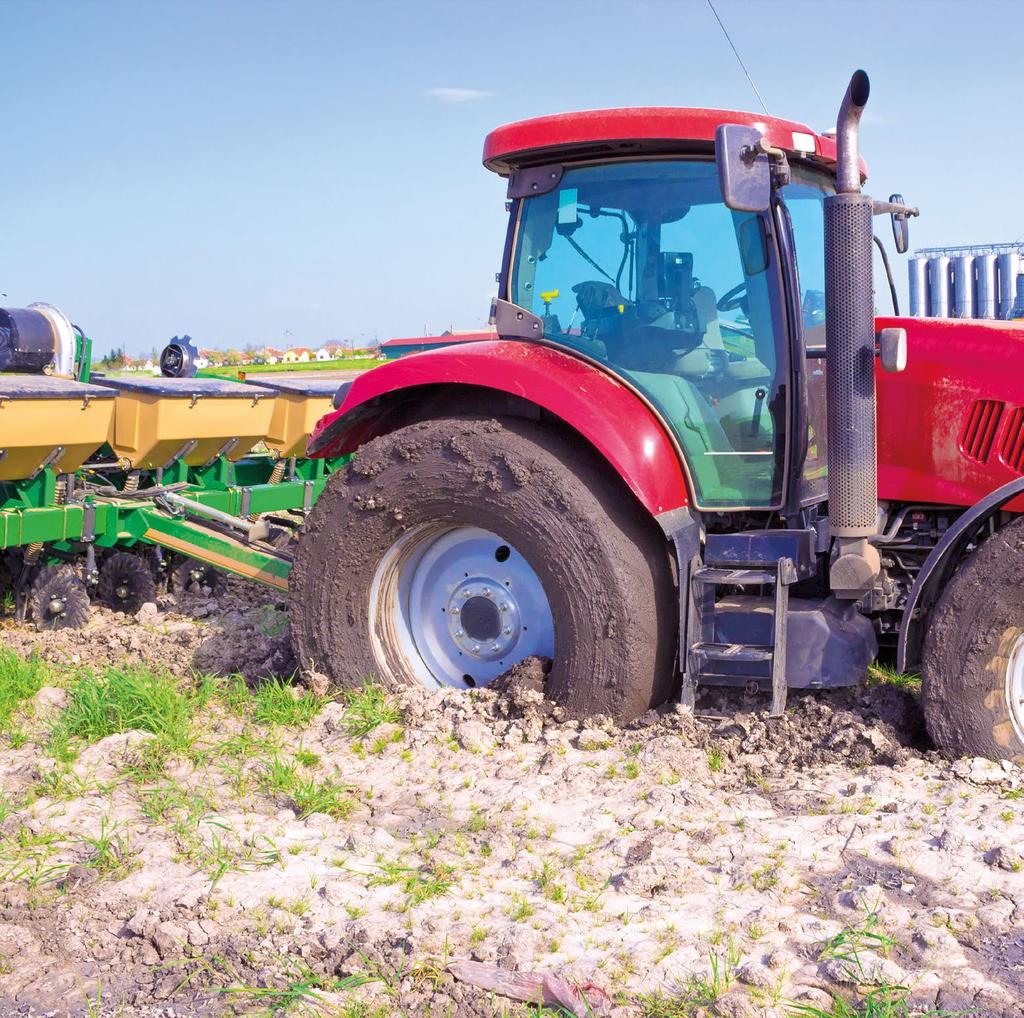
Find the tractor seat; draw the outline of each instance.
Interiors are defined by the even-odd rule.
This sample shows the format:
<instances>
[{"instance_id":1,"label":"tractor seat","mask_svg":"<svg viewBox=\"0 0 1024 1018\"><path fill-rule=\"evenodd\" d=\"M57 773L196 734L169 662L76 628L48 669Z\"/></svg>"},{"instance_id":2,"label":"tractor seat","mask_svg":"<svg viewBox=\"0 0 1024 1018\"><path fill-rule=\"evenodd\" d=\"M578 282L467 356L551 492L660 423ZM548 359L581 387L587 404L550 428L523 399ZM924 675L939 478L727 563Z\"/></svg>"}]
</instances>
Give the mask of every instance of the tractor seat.
<instances>
[{"instance_id":1,"label":"tractor seat","mask_svg":"<svg viewBox=\"0 0 1024 1018\"><path fill-rule=\"evenodd\" d=\"M740 457L714 454L733 451L733 444L720 422L717 414L693 382L679 375L646 371L623 371L624 375L636 385L656 406L665 417L682 446L689 470L705 500L738 497L739 491L733 479L742 483L743 464Z\"/></svg>"}]
</instances>

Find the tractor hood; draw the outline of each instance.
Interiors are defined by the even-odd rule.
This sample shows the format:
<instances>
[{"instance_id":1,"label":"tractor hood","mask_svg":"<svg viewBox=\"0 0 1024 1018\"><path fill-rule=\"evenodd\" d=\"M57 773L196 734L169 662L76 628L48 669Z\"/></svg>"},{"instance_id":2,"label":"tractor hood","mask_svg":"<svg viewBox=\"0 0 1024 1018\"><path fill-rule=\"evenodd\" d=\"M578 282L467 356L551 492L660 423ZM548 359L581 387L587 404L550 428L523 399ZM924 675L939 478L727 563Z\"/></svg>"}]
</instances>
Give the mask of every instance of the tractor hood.
<instances>
[{"instance_id":1,"label":"tractor hood","mask_svg":"<svg viewBox=\"0 0 1024 1018\"><path fill-rule=\"evenodd\" d=\"M876 318L876 329L894 326L907 330L908 362L903 373L891 374L877 370L879 493L880 499L970 506L997 487L1024 475L1024 372L1024 323L957 319ZM1024 499L1018 499L1007 508L1024 509Z\"/></svg>"}]
</instances>

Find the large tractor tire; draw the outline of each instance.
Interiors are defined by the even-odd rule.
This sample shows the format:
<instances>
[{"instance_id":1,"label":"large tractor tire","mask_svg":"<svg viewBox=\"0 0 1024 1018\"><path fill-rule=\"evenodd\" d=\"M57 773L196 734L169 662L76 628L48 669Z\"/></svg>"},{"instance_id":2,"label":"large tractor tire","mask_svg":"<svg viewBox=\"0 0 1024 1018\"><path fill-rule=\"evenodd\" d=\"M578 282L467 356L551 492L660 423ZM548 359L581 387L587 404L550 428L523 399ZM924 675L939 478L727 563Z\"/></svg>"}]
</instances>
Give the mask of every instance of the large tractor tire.
<instances>
[{"instance_id":1,"label":"large tractor tire","mask_svg":"<svg viewBox=\"0 0 1024 1018\"><path fill-rule=\"evenodd\" d=\"M955 572L930 617L922 656L923 704L928 730L935 744L949 757L978 756L1024 763L1024 518L1019 518L983 542Z\"/></svg>"},{"instance_id":2,"label":"large tractor tire","mask_svg":"<svg viewBox=\"0 0 1024 1018\"><path fill-rule=\"evenodd\" d=\"M528 656L552 659L544 693L575 717L604 713L620 720L632 719L671 696L674 677L677 605L667 541L622 483L588 450L536 422L453 417L413 424L367 443L330 481L302 528L290 577L290 624L297 655L304 668L319 670L341 687L356 687L372 679L390 686L420 683L431 688L484 686Z\"/></svg>"}]
</instances>

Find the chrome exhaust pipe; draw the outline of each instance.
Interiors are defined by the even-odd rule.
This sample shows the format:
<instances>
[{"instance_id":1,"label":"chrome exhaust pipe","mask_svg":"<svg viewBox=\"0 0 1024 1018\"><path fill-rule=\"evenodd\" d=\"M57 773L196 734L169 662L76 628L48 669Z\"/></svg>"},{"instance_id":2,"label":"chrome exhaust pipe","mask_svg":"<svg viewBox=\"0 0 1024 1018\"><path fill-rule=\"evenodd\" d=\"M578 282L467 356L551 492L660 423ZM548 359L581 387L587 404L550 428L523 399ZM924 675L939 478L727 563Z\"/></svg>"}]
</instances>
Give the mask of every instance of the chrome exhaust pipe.
<instances>
[{"instance_id":1,"label":"chrome exhaust pipe","mask_svg":"<svg viewBox=\"0 0 1024 1018\"><path fill-rule=\"evenodd\" d=\"M856 70L852 76L840 107L836 129L837 159L837 192L845 194L861 193L859 134L860 120L870 93L870 84L868 76L863 70Z\"/></svg>"}]
</instances>

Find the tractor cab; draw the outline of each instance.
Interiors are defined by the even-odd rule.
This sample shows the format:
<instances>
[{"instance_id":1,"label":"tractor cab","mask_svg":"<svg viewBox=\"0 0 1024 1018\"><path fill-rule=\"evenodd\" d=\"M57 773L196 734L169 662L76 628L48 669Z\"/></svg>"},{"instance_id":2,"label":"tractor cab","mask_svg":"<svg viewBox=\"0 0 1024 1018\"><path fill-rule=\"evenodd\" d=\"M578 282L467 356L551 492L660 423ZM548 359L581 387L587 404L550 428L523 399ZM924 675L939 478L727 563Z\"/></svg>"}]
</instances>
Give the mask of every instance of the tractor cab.
<instances>
[{"instance_id":1,"label":"tractor cab","mask_svg":"<svg viewBox=\"0 0 1024 1018\"><path fill-rule=\"evenodd\" d=\"M635 109L547 117L499 128L486 139L485 165L509 177L510 225L495 317L499 335L538 339L599 363L647 401L659 413L679 448L697 508L712 510L768 510L825 496L824 376L819 366L807 371L804 347L824 345L824 295L823 200L835 190L833 142L800 125L776 120L756 121L757 128L788 154L788 178L763 211L739 211L725 204L715 159L714 132L723 123L755 124L750 114L704 110Z\"/></svg>"}]
</instances>

